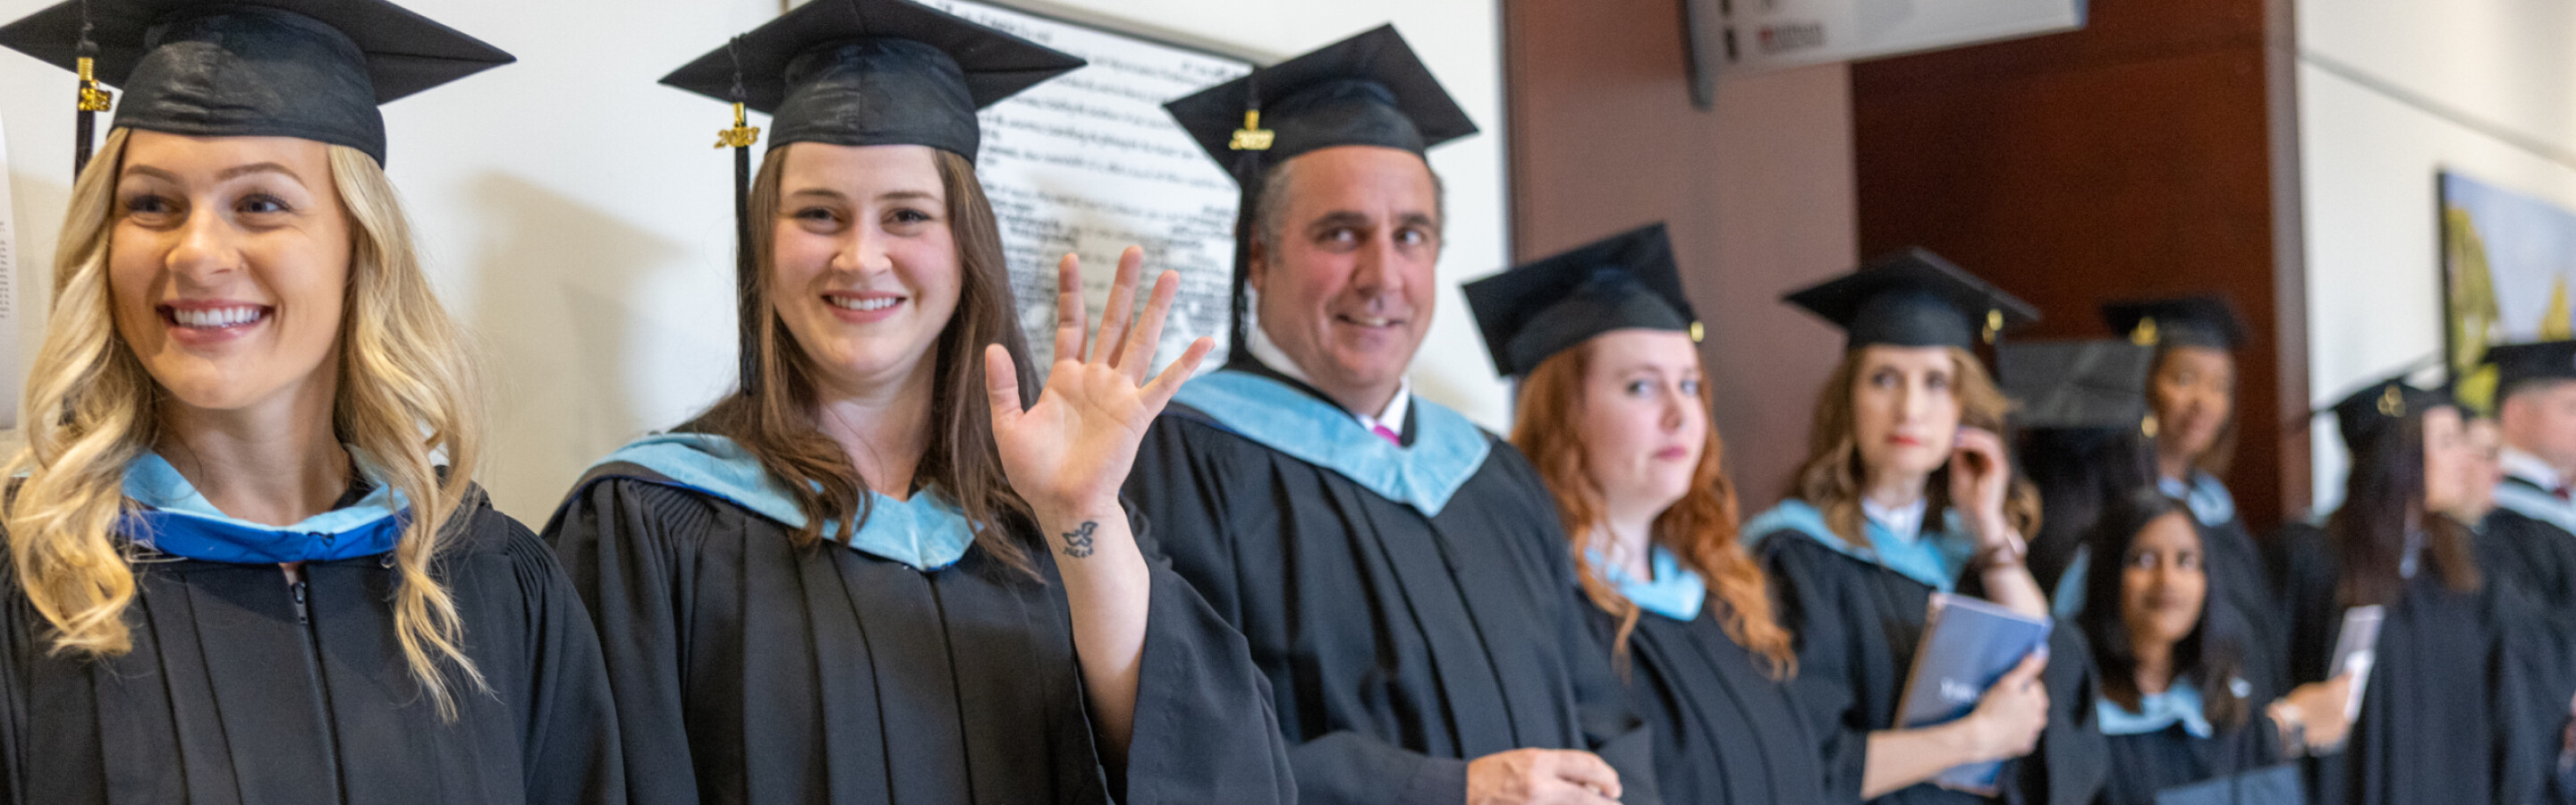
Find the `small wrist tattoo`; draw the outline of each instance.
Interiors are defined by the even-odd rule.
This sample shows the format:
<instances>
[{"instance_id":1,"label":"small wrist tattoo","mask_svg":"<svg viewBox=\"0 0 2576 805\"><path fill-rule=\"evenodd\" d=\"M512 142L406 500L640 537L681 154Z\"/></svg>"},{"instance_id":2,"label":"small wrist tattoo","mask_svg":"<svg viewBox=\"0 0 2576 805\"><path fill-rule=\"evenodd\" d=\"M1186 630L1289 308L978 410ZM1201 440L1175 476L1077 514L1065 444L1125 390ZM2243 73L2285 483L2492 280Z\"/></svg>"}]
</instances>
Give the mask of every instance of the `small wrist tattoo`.
<instances>
[{"instance_id":1,"label":"small wrist tattoo","mask_svg":"<svg viewBox=\"0 0 2576 805\"><path fill-rule=\"evenodd\" d=\"M1077 558L1085 558L1095 553L1094 537L1097 527L1096 521L1084 521L1077 530L1065 532L1064 537L1066 541L1065 554Z\"/></svg>"}]
</instances>

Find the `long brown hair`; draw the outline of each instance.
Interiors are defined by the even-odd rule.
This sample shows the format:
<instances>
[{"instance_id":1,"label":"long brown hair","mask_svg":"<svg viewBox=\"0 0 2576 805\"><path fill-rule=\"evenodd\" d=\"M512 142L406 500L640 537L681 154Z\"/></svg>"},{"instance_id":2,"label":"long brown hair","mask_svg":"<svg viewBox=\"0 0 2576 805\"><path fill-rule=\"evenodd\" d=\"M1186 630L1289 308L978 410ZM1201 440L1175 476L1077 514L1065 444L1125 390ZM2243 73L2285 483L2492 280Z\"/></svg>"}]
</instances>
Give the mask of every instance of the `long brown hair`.
<instances>
[{"instance_id":1,"label":"long brown hair","mask_svg":"<svg viewBox=\"0 0 2576 805\"><path fill-rule=\"evenodd\" d=\"M2417 409L2395 423L2376 430L2352 446L2344 502L2326 519L2325 528L2342 562L2337 596L2344 607L2395 603L2404 593L2406 581L2401 571L2408 531L2419 528L2426 539L2421 552L2445 587L2462 592L2477 590L2483 581L2472 548L2473 537L2463 524L2426 506L2424 409Z\"/></svg>"},{"instance_id":2,"label":"long brown hair","mask_svg":"<svg viewBox=\"0 0 2576 805\"><path fill-rule=\"evenodd\" d=\"M1032 513L1007 483L993 435L983 359L985 344L1000 343L1013 355L1025 404L1038 387L1020 328L995 216L968 159L943 150L932 151L943 184L948 223L959 254L960 296L955 312L935 344L928 446L915 474L917 487L934 487L951 499L978 533L973 543L1006 565L1024 573L1035 573L1026 544L1007 535L1023 533ZM770 152L758 173L750 196L751 246L758 271L752 283L763 315L753 347L763 380L751 394L731 394L679 429L725 436L739 444L787 489L808 521L793 537L801 547L821 542L826 520L838 524L831 538L847 545L870 514L866 482L839 443L822 432L817 419L819 367L789 332L771 304L775 222L779 220L783 170L793 144Z\"/></svg>"},{"instance_id":3,"label":"long brown hair","mask_svg":"<svg viewBox=\"0 0 2576 805\"><path fill-rule=\"evenodd\" d=\"M1619 622L1612 648L1615 660L1625 668L1628 642L1641 616L1640 608L1615 589L1583 548L1604 517L1604 498L1583 459L1582 436L1571 424L1579 420L1584 388L1597 343L1588 341L1539 363L1520 384L1512 441L1532 462L1554 496L1583 591L1595 606L1616 616ZM1741 543L1737 501L1731 481L1722 471L1722 441L1713 424L1708 432L1687 493L1652 522L1652 540L1673 552L1682 564L1705 578L1713 595L1726 606L1720 622L1728 637L1767 660L1773 678L1786 678L1796 671L1791 633L1777 622L1765 575ZM1698 395L1704 411L1713 408L1713 395L1703 382Z\"/></svg>"},{"instance_id":4,"label":"long brown hair","mask_svg":"<svg viewBox=\"0 0 2576 805\"><path fill-rule=\"evenodd\" d=\"M2164 517L2193 517L2186 504L2163 494L2155 485L2138 485L2114 497L2091 528L2090 542L2097 552L2082 580L2088 601L2100 603L2086 607L2074 618L2090 645L2103 697L2136 712L2144 695L2137 683L2138 655L2122 605L2125 570L2137 536ZM2230 684L2242 674L2246 646L2240 623L2210 615L2227 593L2225 582L2232 574L2208 570L2210 555L2196 521L2191 521L2205 580L2202 603L2192 630L2172 648L2175 679L2190 679L2203 695L2203 714L2218 730L2233 730L2247 723L2253 705Z\"/></svg>"},{"instance_id":5,"label":"long brown hair","mask_svg":"<svg viewBox=\"0 0 2576 805\"><path fill-rule=\"evenodd\" d=\"M1866 348L1848 349L1820 393L1810 432L1810 453L1793 478L1794 496L1819 510L1834 533L1854 546L1868 547L1860 502L1863 494L1864 468L1855 433L1854 392ZM1967 350L1953 347L1954 381L1952 387L1961 407L1961 425L2002 433L2011 404L1976 357ZM2005 503L2005 516L2020 534L2036 535L2041 521L2038 490L2016 470ZM1946 464L1926 480L1927 524L1938 524L1951 503L1948 498L1950 466Z\"/></svg>"}]
</instances>

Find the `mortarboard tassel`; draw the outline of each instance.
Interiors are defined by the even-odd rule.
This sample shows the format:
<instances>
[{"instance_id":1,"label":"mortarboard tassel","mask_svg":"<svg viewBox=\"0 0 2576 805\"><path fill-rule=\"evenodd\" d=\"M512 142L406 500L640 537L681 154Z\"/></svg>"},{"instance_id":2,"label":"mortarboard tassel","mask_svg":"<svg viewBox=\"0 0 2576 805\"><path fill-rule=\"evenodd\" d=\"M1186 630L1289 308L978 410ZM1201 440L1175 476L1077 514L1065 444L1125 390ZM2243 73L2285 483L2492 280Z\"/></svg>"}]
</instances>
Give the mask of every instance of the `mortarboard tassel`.
<instances>
[{"instance_id":1,"label":"mortarboard tassel","mask_svg":"<svg viewBox=\"0 0 2576 805\"><path fill-rule=\"evenodd\" d=\"M88 3L84 0L80 5L81 23L76 55L76 70L79 86L76 104L75 182L94 154L96 113L110 110L113 94L99 87L94 74L94 62L98 49L93 37L93 27L90 19Z\"/></svg>"},{"instance_id":2,"label":"mortarboard tassel","mask_svg":"<svg viewBox=\"0 0 2576 805\"><path fill-rule=\"evenodd\" d=\"M1264 168L1263 154L1275 143L1275 132L1259 127L1260 107L1259 72L1258 68L1246 77L1246 106L1244 127L1233 132L1228 146L1239 153L1233 170L1242 195L1238 211L1236 249L1231 282L1229 330L1229 364L1250 360L1247 297L1249 253L1256 217L1255 204L1261 192L1260 185Z\"/></svg>"},{"instance_id":3,"label":"mortarboard tassel","mask_svg":"<svg viewBox=\"0 0 2576 805\"><path fill-rule=\"evenodd\" d=\"M734 62L734 78L730 93L733 104L733 126L720 131L715 148L732 148L734 160L734 204L737 244L738 370L740 393L747 396L756 393L760 380L760 365L757 339L761 312L755 285L758 270L753 253L749 201L751 178L749 147L758 141L761 129L747 125L745 102L747 94L742 81L739 60L740 37L736 37L727 47Z\"/></svg>"}]
</instances>

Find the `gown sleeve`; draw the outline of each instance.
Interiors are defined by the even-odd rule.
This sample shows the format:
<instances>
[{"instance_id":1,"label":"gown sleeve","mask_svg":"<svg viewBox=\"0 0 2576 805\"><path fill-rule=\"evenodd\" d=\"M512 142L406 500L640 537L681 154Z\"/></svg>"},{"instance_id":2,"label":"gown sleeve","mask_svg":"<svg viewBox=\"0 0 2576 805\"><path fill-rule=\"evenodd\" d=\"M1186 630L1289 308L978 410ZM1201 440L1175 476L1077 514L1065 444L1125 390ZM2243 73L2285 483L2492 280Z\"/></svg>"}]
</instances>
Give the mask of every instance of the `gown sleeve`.
<instances>
[{"instance_id":1,"label":"gown sleeve","mask_svg":"<svg viewBox=\"0 0 2576 805\"><path fill-rule=\"evenodd\" d=\"M1818 743L1826 802L1860 802L1870 725L1854 692L1863 684L1853 641L1864 613L1850 611L1840 585L1819 577L1812 550L1800 542L1809 538L1792 530L1763 535L1757 555L1774 586L1780 621L1791 632L1798 664L1791 697L1808 721L1809 732Z\"/></svg>"},{"instance_id":2,"label":"gown sleeve","mask_svg":"<svg viewBox=\"0 0 2576 805\"><path fill-rule=\"evenodd\" d=\"M1286 805L1297 801L1297 788L1267 679L1252 660L1247 643L1153 547L1150 519L1131 509L1130 516L1150 570L1150 607L1121 802L1127 805L1192 805L1215 802Z\"/></svg>"},{"instance_id":3,"label":"gown sleeve","mask_svg":"<svg viewBox=\"0 0 2576 805\"><path fill-rule=\"evenodd\" d=\"M1498 448L1490 461L1506 461L1510 477L1530 493L1523 497L1535 510L1528 515L1537 527L1530 529L1542 539L1534 555L1544 557L1555 595L1544 602L1557 618L1555 645L1568 646L1567 661L1574 686L1578 720L1586 746L1616 771L1623 789L1622 805L1661 805L1653 759L1654 747L1650 726L1637 714L1612 664L1607 646L1596 639L1587 620L1592 604L1582 596L1553 499L1532 466L1516 450Z\"/></svg>"},{"instance_id":4,"label":"gown sleeve","mask_svg":"<svg viewBox=\"0 0 2576 805\"><path fill-rule=\"evenodd\" d=\"M1244 578L1236 570L1234 539L1249 532L1234 521L1233 496L1246 495L1253 506L1268 505L1267 490L1255 488L1234 467L1248 458L1234 454L1241 448L1193 432L1210 427L1184 414L1167 413L1152 426L1144 440L1124 492L1151 528L1139 530L1140 550L1169 561L1171 569L1204 597L1205 605L1228 624L1242 624L1244 597L1265 594L1248 586L1282 583L1276 579ZM1281 732L1300 801L1313 805L1456 805L1465 792L1465 760L1433 758L1355 731L1333 731L1299 742Z\"/></svg>"},{"instance_id":5,"label":"gown sleeve","mask_svg":"<svg viewBox=\"0 0 2576 805\"><path fill-rule=\"evenodd\" d=\"M525 605L524 655L533 660L521 767L526 773L528 803L592 803L612 805L628 802L619 725L595 631L580 598L554 556L538 538L517 522L485 509L487 525L509 529L507 549Z\"/></svg>"},{"instance_id":6,"label":"gown sleeve","mask_svg":"<svg viewBox=\"0 0 2576 805\"><path fill-rule=\"evenodd\" d=\"M677 492L634 481L606 478L579 488L548 525L544 533L570 576L572 589L588 604L608 671L609 689L619 716L627 788L633 805L696 805L701 796L689 743L682 683L685 647L687 557L664 534L690 534L713 516L703 503L693 505Z\"/></svg>"}]
</instances>

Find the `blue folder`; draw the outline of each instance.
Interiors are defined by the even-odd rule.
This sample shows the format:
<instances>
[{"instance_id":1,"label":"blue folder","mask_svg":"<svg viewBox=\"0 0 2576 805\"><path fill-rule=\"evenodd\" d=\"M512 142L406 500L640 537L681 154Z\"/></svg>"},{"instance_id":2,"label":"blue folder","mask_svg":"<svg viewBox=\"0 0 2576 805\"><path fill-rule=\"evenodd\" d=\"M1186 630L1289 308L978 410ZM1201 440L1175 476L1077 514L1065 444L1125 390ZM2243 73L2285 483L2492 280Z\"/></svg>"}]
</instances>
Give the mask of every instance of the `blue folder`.
<instances>
[{"instance_id":1,"label":"blue folder","mask_svg":"<svg viewBox=\"0 0 2576 805\"><path fill-rule=\"evenodd\" d=\"M1974 710L1985 691L2032 652L2044 647L2052 624L2048 618L2029 616L1977 598L1935 592L1931 597L1926 625L1899 706L1897 726L1908 729L1935 726L1966 716ZM1944 771L1929 781L1941 787L1994 797L2002 764L1998 761L1960 765Z\"/></svg>"}]
</instances>

